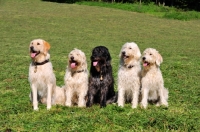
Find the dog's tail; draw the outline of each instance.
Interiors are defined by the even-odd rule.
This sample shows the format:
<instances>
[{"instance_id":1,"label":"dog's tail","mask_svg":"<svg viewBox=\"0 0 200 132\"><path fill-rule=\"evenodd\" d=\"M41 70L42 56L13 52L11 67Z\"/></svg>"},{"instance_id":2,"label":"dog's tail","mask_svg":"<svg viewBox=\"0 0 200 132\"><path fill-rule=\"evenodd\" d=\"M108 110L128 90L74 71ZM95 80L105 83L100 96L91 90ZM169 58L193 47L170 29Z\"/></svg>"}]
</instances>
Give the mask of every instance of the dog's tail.
<instances>
[{"instance_id":1,"label":"dog's tail","mask_svg":"<svg viewBox=\"0 0 200 132\"><path fill-rule=\"evenodd\" d=\"M118 98L118 92L115 92L114 96L113 96L105 102L107 103L105 104L109 104L116 103Z\"/></svg>"}]
</instances>

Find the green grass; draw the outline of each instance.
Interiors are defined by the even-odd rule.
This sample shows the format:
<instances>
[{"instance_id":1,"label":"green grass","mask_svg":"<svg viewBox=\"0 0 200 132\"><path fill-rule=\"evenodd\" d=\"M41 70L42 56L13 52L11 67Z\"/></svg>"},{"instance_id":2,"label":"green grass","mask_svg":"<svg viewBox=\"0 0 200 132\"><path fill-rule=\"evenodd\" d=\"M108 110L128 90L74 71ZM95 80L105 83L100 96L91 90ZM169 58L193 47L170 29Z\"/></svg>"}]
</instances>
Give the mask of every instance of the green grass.
<instances>
[{"instance_id":1,"label":"green grass","mask_svg":"<svg viewBox=\"0 0 200 132\"><path fill-rule=\"evenodd\" d=\"M199 110L200 106L200 92L199 88L200 84L199 78L200 74L200 54L199 50L200 34L200 20L183 21L164 19L145 14L114 9L73 4L62 4L47 2L43 2L39 0L0 0L0 43L1 48L0 57L0 117L0 131L4 131L8 129L15 131L108 131L179 131L198 131L200 128ZM62 86L67 62L67 54L74 48L78 48L86 53L88 64L91 51L95 46L103 45L109 48L112 58L113 73L116 81L119 61L118 57L121 47L125 42L132 41L136 42L142 51L146 48L150 47L155 48L160 52L163 57L164 61L161 68L165 82L165 86L169 89L169 108L157 107L151 104L146 110L138 108L133 110L130 104L126 104L125 108L119 108L114 104L102 109L97 104L90 108L80 108L74 107L70 108L63 106L53 106L51 110L47 111L45 105L40 104L37 112L33 111L31 104L28 97L30 90L28 79L28 71L30 60L28 49L30 41L36 38L41 38L47 41L51 44L51 61L53 65L57 80L57 85ZM115 90L117 88L115 83Z\"/></svg>"},{"instance_id":2,"label":"green grass","mask_svg":"<svg viewBox=\"0 0 200 132\"><path fill-rule=\"evenodd\" d=\"M158 6L153 3L146 4L142 3L141 5L138 3L134 4L128 3L113 3L99 2L95 2L81 1L83 2L78 2L76 3L82 5L97 6L111 8L119 9L124 10L136 12L148 14L159 17L163 18L172 19L182 20L186 21L196 19L200 19L200 13L195 11L184 11L180 9L177 9L173 7L164 6Z\"/></svg>"}]
</instances>

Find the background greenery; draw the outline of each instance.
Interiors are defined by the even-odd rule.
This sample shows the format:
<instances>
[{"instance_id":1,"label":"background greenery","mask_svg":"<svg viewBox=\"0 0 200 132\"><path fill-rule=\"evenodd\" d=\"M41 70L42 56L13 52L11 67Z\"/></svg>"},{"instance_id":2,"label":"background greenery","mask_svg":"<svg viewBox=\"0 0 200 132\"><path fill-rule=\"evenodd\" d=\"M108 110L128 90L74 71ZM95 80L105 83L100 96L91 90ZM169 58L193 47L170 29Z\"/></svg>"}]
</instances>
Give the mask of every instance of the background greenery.
<instances>
[{"instance_id":1,"label":"background greenery","mask_svg":"<svg viewBox=\"0 0 200 132\"><path fill-rule=\"evenodd\" d=\"M101 2L116 3L139 3L148 4L153 3L159 6L167 6L179 8L186 10L193 10L200 11L200 1L198 0L42 0L44 1L48 1L62 3L73 3L83 1Z\"/></svg>"},{"instance_id":2,"label":"background greenery","mask_svg":"<svg viewBox=\"0 0 200 132\"><path fill-rule=\"evenodd\" d=\"M43 2L39 0L0 0L0 47L1 45L0 60L0 131L10 130L15 131L163 131L200 131L200 125L199 112L200 104L200 92L199 87L200 83L199 79L200 73L200 44L200 20L182 21L176 20L164 19L145 14L114 9L73 4L63 4L47 2ZM29 96L30 88L28 80L28 68L30 63L30 59L28 49L30 41L36 38L41 38L47 41L51 44L51 61L53 64L57 80L57 85L61 86L64 84L63 80L67 63L67 54L74 48L78 48L85 52L89 64L89 58L91 54L91 50L96 46L101 45L108 47L112 57L113 73L116 81L119 59L119 54L121 47L124 43L133 41L137 43L140 48L141 52L146 48L150 47L155 48L160 52L163 57L164 61L161 68L165 82L165 86L169 89L169 108L157 107L151 104L146 110L138 108L133 110L130 104L126 104L125 108L118 107L114 104L102 109L97 104L90 108L80 108L74 107L70 108L63 106L53 106L51 110L47 111L45 105L40 104L37 112L33 111L32 105L29 101ZM116 84L114 89L118 90Z\"/></svg>"}]
</instances>

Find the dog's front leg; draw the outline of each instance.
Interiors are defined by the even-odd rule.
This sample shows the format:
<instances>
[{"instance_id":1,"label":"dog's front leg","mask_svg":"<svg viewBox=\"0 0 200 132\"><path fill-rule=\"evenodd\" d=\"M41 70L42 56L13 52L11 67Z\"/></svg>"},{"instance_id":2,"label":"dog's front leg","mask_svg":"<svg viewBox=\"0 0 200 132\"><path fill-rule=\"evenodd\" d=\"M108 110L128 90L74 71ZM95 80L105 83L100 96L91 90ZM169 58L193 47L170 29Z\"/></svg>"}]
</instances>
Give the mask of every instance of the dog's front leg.
<instances>
[{"instance_id":1,"label":"dog's front leg","mask_svg":"<svg viewBox=\"0 0 200 132\"><path fill-rule=\"evenodd\" d=\"M93 101L94 95L90 93L88 93L87 97L88 95L88 100L86 104L87 107L91 107L93 105Z\"/></svg>"},{"instance_id":2,"label":"dog's front leg","mask_svg":"<svg viewBox=\"0 0 200 132\"><path fill-rule=\"evenodd\" d=\"M32 101L33 105L33 109L35 110L38 110L38 106L37 93L37 87L35 85L31 84L32 94L32 99L33 103Z\"/></svg>"},{"instance_id":3,"label":"dog's front leg","mask_svg":"<svg viewBox=\"0 0 200 132\"><path fill-rule=\"evenodd\" d=\"M145 87L146 88L142 88L142 97L141 106L142 108L146 108L148 103L148 99L149 89Z\"/></svg>"},{"instance_id":4,"label":"dog's front leg","mask_svg":"<svg viewBox=\"0 0 200 132\"><path fill-rule=\"evenodd\" d=\"M132 108L137 108L139 95L139 86L137 89L136 87L134 91L133 89L132 102Z\"/></svg>"},{"instance_id":5,"label":"dog's front leg","mask_svg":"<svg viewBox=\"0 0 200 132\"><path fill-rule=\"evenodd\" d=\"M78 103L78 107L85 107L86 106L85 97L85 93L81 93L79 94Z\"/></svg>"},{"instance_id":6,"label":"dog's front leg","mask_svg":"<svg viewBox=\"0 0 200 132\"><path fill-rule=\"evenodd\" d=\"M66 94L66 100L65 105L69 107L71 107L72 103L72 99L71 101L72 97L72 92L71 88L67 88L66 91L65 96ZM68 85L67 87L69 87Z\"/></svg>"},{"instance_id":7,"label":"dog's front leg","mask_svg":"<svg viewBox=\"0 0 200 132\"><path fill-rule=\"evenodd\" d=\"M102 107L106 107L106 99L107 101L106 96L107 92L107 88L103 88L102 90L101 88L101 94L100 101L100 105L101 109Z\"/></svg>"},{"instance_id":8,"label":"dog's front leg","mask_svg":"<svg viewBox=\"0 0 200 132\"><path fill-rule=\"evenodd\" d=\"M53 84L48 84L47 93L47 110L50 110L51 108L51 100L52 94Z\"/></svg>"},{"instance_id":9,"label":"dog's front leg","mask_svg":"<svg viewBox=\"0 0 200 132\"><path fill-rule=\"evenodd\" d=\"M117 100L118 106L124 107L125 99L125 93L124 89L119 86L118 89L119 89L118 94L118 102Z\"/></svg>"}]
</instances>

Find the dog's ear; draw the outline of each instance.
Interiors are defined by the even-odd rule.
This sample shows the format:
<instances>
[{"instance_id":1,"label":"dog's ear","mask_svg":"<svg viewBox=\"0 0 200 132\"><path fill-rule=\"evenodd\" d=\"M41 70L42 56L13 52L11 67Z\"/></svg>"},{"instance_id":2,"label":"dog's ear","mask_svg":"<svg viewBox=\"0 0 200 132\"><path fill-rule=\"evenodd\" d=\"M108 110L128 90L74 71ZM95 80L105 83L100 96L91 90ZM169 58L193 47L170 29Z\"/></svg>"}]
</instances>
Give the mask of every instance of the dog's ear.
<instances>
[{"instance_id":1,"label":"dog's ear","mask_svg":"<svg viewBox=\"0 0 200 132\"><path fill-rule=\"evenodd\" d=\"M82 57L83 61L82 66L86 67L87 69L87 60L85 54L83 53Z\"/></svg>"},{"instance_id":2,"label":"dog's ear","mask_svg":"<svg viewBox=\"0 0 200 132\"><path fill-rule=\"evenodd\" d=\"M156 65L159 66L160 66L160 65L163 61L163 59L161 55L160 56L159 52L157 52L156 57Z\"/></svg>"},{"instance_id":3,"label":"dog's ear","mask_svg":"<svg viewBox=\"0 0 200 132\"><path fill-rule=\"evenodd\" d=\"M139 47L136 52L136 56L135 56L137 60L140 60L141 56L141 51L140 53Z\"/></svg>"},{"instance_id":4,"label":"dog's ear","mask_svg":"<svg viewBox=\"0 0 200 132\"><path fill-rule=\"evenodd\" d=\"M46 56L50 48L50 44L48 42L44 41L43 40L44 46L44 51L43 51Z\"/></svg>"}]
</instances>

